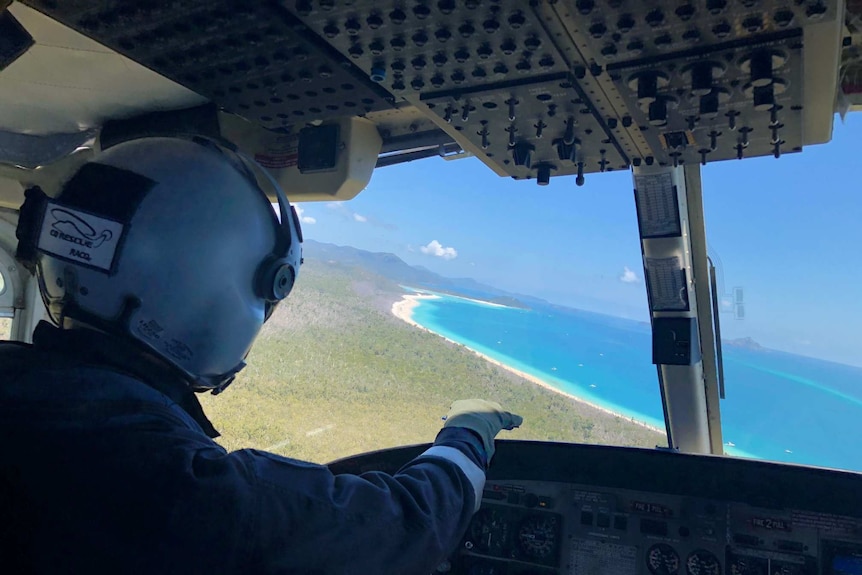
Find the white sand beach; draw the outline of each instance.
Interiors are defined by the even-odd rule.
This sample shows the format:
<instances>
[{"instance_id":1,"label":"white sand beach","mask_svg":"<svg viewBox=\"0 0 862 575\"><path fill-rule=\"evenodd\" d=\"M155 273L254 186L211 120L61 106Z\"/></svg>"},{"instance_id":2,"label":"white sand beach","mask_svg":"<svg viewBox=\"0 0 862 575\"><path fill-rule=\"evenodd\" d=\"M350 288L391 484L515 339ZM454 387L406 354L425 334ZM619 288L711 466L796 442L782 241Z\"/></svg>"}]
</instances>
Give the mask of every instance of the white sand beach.
<instances>
[{"instance_id":1,"label":"white sand beach","mask_svg":"<svg viewBox=\"0 0 862 575\"><path fill-rule=\"evenodd\" d=\"M474 349L455 341L416 323L412 318L413 311L423 299L440 299L439 296L426 294L409 294L403 296L402 300L395 302L392 306L392 313L398 318L413 326L435 334L449 342L467 349L489 362L544 388L607 414L624 419L640 426L662 434L666 433L666 431L644 422L633 419L623 414L618 413L569 393L561 391L546 381L505 364ZM500 305L487 302L479 302L491 305Z\"/></svg>"}]
</instances>

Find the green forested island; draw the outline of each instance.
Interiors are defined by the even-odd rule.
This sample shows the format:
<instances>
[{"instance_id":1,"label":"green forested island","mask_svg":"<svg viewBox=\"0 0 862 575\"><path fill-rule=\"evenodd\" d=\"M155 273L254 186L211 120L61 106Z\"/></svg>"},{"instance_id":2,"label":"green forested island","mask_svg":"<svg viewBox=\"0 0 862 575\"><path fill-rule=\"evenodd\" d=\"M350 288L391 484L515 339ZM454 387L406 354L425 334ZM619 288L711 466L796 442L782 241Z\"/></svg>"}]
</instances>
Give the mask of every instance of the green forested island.
<instances>
[{"instance_id":1,"label":"green forested island","mask_svg":"<svg viewBox=\"0 0 862 575\"><path fill-rule=\"evenodd\" d=\"M651 447L664 442L664 435L549 391L482 359L469 350L393 317L390 306L404 294L396 283L354 265L307 259L295 290L265 326L236 382L220 396L202 395L205 410L223 435L218 441L228 449L253 447L319 463L375 449L432 441L452 400L473 397L495 400L526 419L521 429L502 433L500 438L602 443Z\"/></svg>"}]
</instances>

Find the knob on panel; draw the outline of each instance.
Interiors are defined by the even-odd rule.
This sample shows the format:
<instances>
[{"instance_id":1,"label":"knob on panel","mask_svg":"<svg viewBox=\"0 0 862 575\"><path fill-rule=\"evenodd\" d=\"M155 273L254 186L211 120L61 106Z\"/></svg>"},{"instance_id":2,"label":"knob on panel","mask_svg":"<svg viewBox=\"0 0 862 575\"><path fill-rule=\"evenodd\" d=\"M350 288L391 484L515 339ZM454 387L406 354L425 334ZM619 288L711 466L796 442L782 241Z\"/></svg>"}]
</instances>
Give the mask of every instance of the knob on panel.
<instances>
[{"instance_id":1,"label":"knob on panel","mask_svg":"<svg viewBox=\"0 0 862 575\"><path fill-rule=\"evenodd\" d=\"M659 90L666 88L668 84L668 76L662 72L654 71L648 71L644 72L639 72L630 77L628 82L630 89L637 92L637 101L642 106L654 103L658 97Z\"/></svg>"},{"instance_id":2,"label":"knob on panel","mask_svg":"<svg viewBox=\"0 0 862 575\"><path fill-rule=\"evenodd\" d=\"M741 70L750 75L750 84L755 87L762 87L767 86L773 83L775 70L782 67L787 62L787 56L782 51L767 49L761 49L753 52L747 55L738 62Z\"/></svg>"}]
</instances>

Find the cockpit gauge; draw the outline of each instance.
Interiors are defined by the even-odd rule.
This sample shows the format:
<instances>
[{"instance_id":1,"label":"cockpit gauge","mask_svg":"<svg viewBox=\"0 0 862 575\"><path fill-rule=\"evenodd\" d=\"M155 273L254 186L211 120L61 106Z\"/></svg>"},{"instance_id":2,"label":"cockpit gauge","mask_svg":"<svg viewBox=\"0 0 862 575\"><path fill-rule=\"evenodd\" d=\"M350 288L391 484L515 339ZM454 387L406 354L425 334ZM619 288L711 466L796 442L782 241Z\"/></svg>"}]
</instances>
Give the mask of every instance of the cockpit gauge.
<instances>
[{"instance_id":1,"label":"cockpit gauge","mask_svg":"<svg viewBox=\"0 0 862 575\"><path fill-rule=\"evenodd\" d=\"M506 516L499 508L487 507L479 510L473 518L468 534L467 543L472 546L472 550L479 553L496 556L502 556L505 552L509 545L509 524Z\"/></svg>"},{"instance_id":2,"label":"cockpit gauge","mask_svg":"<svg viewBox=\"0 0 862 575\"><path fill-rule=\"evenodd\" d=\"M679 572L680 566L680 558L676 551L669 545L662 543L651 546L647 553L647 565L650 572L654 575L675 575Z\"/></svg>"},{"instance_id":3,"label":"cockpit gauge","mask_svg":"<svg viewBox=\"0 0 862 575\"><path fill-rule=\"evenodd\" d=\"M769 575L768 562L767 558L739 555L729 557L729 571L730 575Z\"/></svg>"},{"instance_id":4,"label":"cockpit gauge","mask_svg":"<svg viewBox=\"0 0 862 575\"><path fill-rule=\"evenodd\" d=\"M554 558L556 551L559 532L559 522L556 515L532 515L524 519L519 525L517 535L517 542L519 550L525 557L546 562Z\"/></svg>"},{"instance_id":5,"label":"cockpit gauge","mask_svg":"<svg viewBox=\"0 0 862 575\"><path fill-rule=\"evenodd\" d=\"M696 550L689 555L686 564L687 575L720 575L721 571L721 566L719 561L713 553L705 550Z\"/></svg>"}]
</instances>

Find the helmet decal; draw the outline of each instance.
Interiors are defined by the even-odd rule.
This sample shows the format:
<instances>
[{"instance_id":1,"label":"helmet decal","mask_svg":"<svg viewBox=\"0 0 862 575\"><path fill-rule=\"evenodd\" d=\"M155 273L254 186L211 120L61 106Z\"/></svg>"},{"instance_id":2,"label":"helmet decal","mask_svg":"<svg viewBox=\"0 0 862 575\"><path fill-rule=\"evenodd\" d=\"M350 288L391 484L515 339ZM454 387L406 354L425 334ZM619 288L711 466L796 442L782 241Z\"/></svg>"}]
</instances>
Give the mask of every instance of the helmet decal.
<instances>
[{"instance_id":1,"label":"helmet decal","mask_svg":"<svg viewBox=\"0 0 862 575\"><path fill-rule=\"evenodd\" d=\"M125 228L124 224L63 205L49 200L43 218L37 248L41 251L67 261L108 272L113 270L117 253L117 249Z\"/></svg>"}]
</instances>

